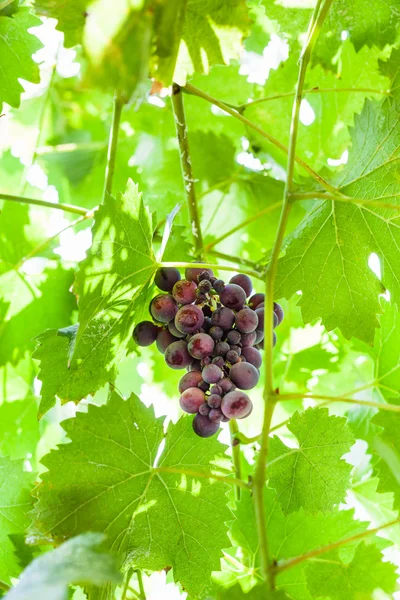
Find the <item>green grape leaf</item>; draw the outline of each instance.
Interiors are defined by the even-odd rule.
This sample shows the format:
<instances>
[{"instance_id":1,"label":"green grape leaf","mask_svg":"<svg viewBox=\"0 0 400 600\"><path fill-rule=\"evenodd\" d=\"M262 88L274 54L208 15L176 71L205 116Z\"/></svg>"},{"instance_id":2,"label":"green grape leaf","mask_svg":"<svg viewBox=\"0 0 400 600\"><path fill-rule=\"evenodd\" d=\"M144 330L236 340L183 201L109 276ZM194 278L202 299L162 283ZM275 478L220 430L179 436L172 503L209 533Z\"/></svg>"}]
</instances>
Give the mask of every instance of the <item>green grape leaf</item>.
<instances>
[{"instance_id":1,"label":"green grape leaf","mask_svg":"<svg viewBox=\"0 0 400 600\"><path fill-rule=\"evenodd\" d=\"M35 0L34 9L37 14L47 17L57 19L57 29L64 33L64 43L66 48L71 47L81 42L84 28L88 15L87 8L94 0L69 0L61 4L58 0Z\"/></svg>"},{"instance_id":2,"label":"green grape leaf","mask_svg":"<svg viewBox=\"0 0 400 600\"><path fill-rule=\"evenodd\" d=\"M0 577L0 581L8 585L11 577L18 577L21 570L12 541L12 536L23 535L30 522L28 514L32 506L32 499L29 492L32 482L32 474L23 471L23 461L0 457Z\"/></svg>"},{"instance_id":3,"label":"green grape leaf","mask_svg":"<svg viewBox=\"0 0 400 600\"><path fill-rule=\"evenodd\" d=\"M9 456L14 459L18 459L26 458L27 455L34 455L40 437L39 426L37 419L37 414L36 399L28 396L26 399L12 402L3 402L0 406L0 454L4 456Z\"/></svg>"},{"instance_id":4,"label":"green grape leaf","mask_svg":"<svg viewBox=\"0 0 400 600\"><path fill-rule=\"evenodd\" d=\"M272 438L267 468L271 487L275 488L284 513L288 514L302 507L309 512L328 512L344 498L349 482L351 467L341 457L349 451L354 441L353 434L347 426L345 418L330 416L327 408L309 409L301 414L296 412L290 420L287 426L296 438L299 444L298 448L288 448L276 435Z\"/></svg>"},{"instance_id":5,"label":"green grape leaf","mask_svg":"<svg viewBox=\"0 0 400 600\"><path fill-rule=\"evenodd\" d=\"M164 450L154 466L164 435L162 419L155 419L153 408L146 408L134 394L125 402L115 392L106 406L98 407L90 405L87 414L78 413L75 418L64 422L64 427L71 441L45 457L42 461L49 471L42 476L42 481L36 492L39 499L34 510L35 518L32 533L58 539L90 530L106 532L108 548L122 556L125 567L131 564L150 570L160 570L168 566L173 566L175 580L180 581L190 595L200 594L213 570L218 570L222 548L228 545L225 522L231 519L226 493L230 487L225 483L194 475L212 472L216 459L226 461L222 457L226 447L215 440L197 438L193 432L190 417L180 419L178 424L168 426Z\"/></svg>"},{"instance_id":6,"label":"green grape leaf","mask_svg":"<svg viewBox=\"0 0 400 600\"><path fill-rule=\"evenodd\" d=\"M21 94L24 90L18 79L24 79L33 83L39 83L40 77L38 64L31 58L42 46L37 37L27 31L31 28L40 25L40 20L31 14L28 8L23 8L11 17L0 16L0 112L4 101L14 107L19 107Z\"/></svg>"},{"instance_id":7,"label":"green grape leaf","mask_svg":"<svg viewBox=\"0 0 400 600\"><path fill-rule=\"evenodd\" d=\"M18 584L5 595L6 600L40 600L47 598L54 600L66 600L68 584L82 584L99 586L109 582L119 583L122 578L117 568L116 558L106 552L100 551L105 539L104 535L90 532L82 534L67 541L57 548L35 559L24 571Z\"/></svg>"},{"instance_id":8,"label":"green grape leaf","mask_svg":"<svg viewBox=\"0 0 400 600\"><path fill-rule=\"evenodd\" d=\"M266 517L268 524L268 533L270 560L281 561L296 557L332 543L349 538L365 531L368 524L355 520L353 510L337 511L326 514L319 513L314 516L302 510L284 516L275 491L268 487L264 496L264 505ZM240 578L240 584L244 592L260 581L257 568L260 563L257 523L253 499L249 493L242 492L234 514L236 518L233 524L230 534L233 545L241 550L235 555L236 560L240 560L244 567L244 572ZM283 589L297 600L310 600L311 596L306 588L305 563L293 567L280 574L277 580L278 587ZM344 546L340 551L342 558L352 559L357 542L356 540ZM255 573L253 577L249 577L251 573Z\"/></svg>"},{"instance_id":9,"label":"green grape leaf","mask_svg":"<svg viewBox=\"0 0 400 600\"><path fill-rule=\"evenodd\" d=\"M397 341L400 335L400 319L398 306L384 302L384 311L379 320L380 324L380 329L376 336L374 352L375 360L375 377L382 395L388 400L400 393L400 349Z\"/></svg>"},{"instance_id":10,"label":"green grape leaf","mask_svg":"<svg viewBox=\"0 0 400 600\"><path fill-rule=\"evenodd\" d=\"M368 546L363 542L358 546L353 560L349 563L342 562L336 550L326 554L326 560L311 562L307 567L307 584L313 598L322 600L328 597L333 600L357 600L361 598L371 598L374 591L379 589L391 595L396 588L396 568L388 562L382 562L382 555L378 549L373 546Z\"/></svg>"},{"instance_id":11,"label":"green grape leaf","mask_svg":"<svg viewBox=\"0 0 400 600\"><path fill-rule=\"evenodd\" d=\"M248 593L243 592L239 584L236 585L226 590L222 589L212 596L212 600L235 600L289 600L289 597L282 591L265 592L265 586L256 586Z\"/></svg>"},{"instance_id":12,"label":"green grape leaf","mask_svg":"<svg viewBox=\"0 0 400 600\"><path fill-rule=\"evenodd\" d=\"M388 207L378 208L326 200L318 203L287 241L284 255L279 262L276 295L288 297L301 289L302 295L299 302L305 322L309 322L319 317L328 330L338 326L346 338L354 336L372 345L374 338L374 329L379 325L376 315L382 312L378 297L387 288L391 290L393 302L398 302L400 298L400 281L398 273L400 239L398 232L398 212ZM400 133L398 113L400 74L393 82L393 97L384 98L381 102L366 101L361 115L357 116L352 134L353 146L348 163L339 178L339 190L348 197L398 205L398 185L396 179ZM381 282L368 266L368 258L373 251L382 259L384 275Z\"/></svg>"},{"instance_id":13,"label":"green grape leaf","mask_svg":"<svg viewBox=\"0 0 400 600\"><path fill-rule=\"evenodd\" d=\"M372 423L383 428L376 437L374 441L374 449L379 458L376 468L379 479L378 492L394 492L394 509L400 509L400 445L399 440L400 412L392 412L380 411L372 418ZM397 397L392 403L400 406L400 402Z\"/></svg>"}]
</instances>

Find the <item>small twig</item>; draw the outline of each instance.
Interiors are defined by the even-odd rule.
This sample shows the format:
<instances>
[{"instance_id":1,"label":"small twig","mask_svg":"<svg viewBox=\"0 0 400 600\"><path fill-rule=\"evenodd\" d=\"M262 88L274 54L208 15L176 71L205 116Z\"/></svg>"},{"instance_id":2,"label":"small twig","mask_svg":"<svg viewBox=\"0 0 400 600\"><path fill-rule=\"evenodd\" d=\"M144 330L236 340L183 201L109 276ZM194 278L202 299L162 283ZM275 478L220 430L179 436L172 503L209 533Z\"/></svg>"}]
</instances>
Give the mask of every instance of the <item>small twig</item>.
<instances>
[{"instance_id":1,"label":"small twig","mask_svg":"<svg viewBox=\"0 0 400 600\"><path fill-rule=\"evenodd\" d=\"M392 210L400 211L400 204L398 205L381 202L378 200L355 198L349 196L325 193L326 192L315 192L293 193L289 194L292 201L307 199L320 199L350 204L363 205L370 207L394 209ZM387 197L391 198L396 197L396 193ZM398 193L397 196L400 196Z\"/></svg>"},{"instance_id":2,"label":"small twig","mask_svg":"<svg viewBox=\"0 0 400 600\"><path fill-rule=\"evenodd\" d=\"M229 423L229 427L231 436L231 446L233 463L235 467L237 480L241 480L241 466L240 447L236 441L236 435L239 434L239 430L237 422L235 419L231 419ZM241 500L240 499L240 486L235 486L235 496L237 501Z\"/></svg>"},{"instance_id":3,"label":"small twig","mask_svg":"<svg viewBox=\"0 0 400 600\"><path fill-rule=\"evenodd\" d=\"M238 268L242 268L243 264L255 270L259 270L259 265L253 261L241 257L230 255L210 249L207 253L218 258L220 258L229 262L236 263L238 266Z\"/></svg>"},{"instance_id":4,"label":"small twig","mask_svg":"<svg viewBox=\"0 0 400 600\"><path fill-rule=\"evenodd\" d=\"M347 403L356 404L362 406L364 405L370 407L376 408L380 410L391 412L400 412L400 405L397 405L389 403L383 403L340 396L336 397L326 395L312 394L279 394L277 397L278 401L284 401L288 400L301 399L324 400L326 404L335 403Z\"/></svg>"},{"instance_id":5,"label":"small twig","mask_svg":"<svg viewBox=\"0 0 400 600\"><path fill-rule=\"evenodd\" d=\"M126 574L126 577L124 586L121 597L121 600L126 600L128 589L129 591L129 584L133 573L133 569L129 569Z\"/></svg>"},{"instance_id":6,"label":"small twig","mask_svg":"<svg viewBox=\"0 0 400 600\"><path fill-rule=\"evenodd\" d=\"M103 198L107 193L111 195L115 167L117 150L119 133L119 129L123 106L126 102L126 99L116 93L114 99L112 121L109 140L105 178L105 184Z\"/></svg>"},{"instance_id":7,"label":"small twig","mask_svg":"<svg viewBox=\"0 0 400 600\"><path fill-rule=\"evenodd\" d=\"M82 215L86 215L89 211L85 208L72 205L59 203L55 203L48 201L30 198L26 198L21 196L15 196L8 194L0 193L0 200L4 200L14 202L34 205L61 210L65 212L69 212Z\"/></svg>"},{"instance_id":8,"label":"small twig","mask_svg":"<svg viewBox=\"0 0 400 600\"><path fill-rule=\"evenodd\" d=\"M196 197L195 184L189 147L187 128L181 88L178 84L174 84L172 91L172 103L174 114L176 129L180 152L181 165L190 218L192 235L194 240L195 252L196 258L202 260L204 250L200 219Z\"/></svg>"},{"instance_id":9,"label":"small twig","mask_svg":"<svg viewBox=\"0 0 400 600\"><path fill-rule=\"evenodd\" d=\"M370 529L361 533L338 541L328 545L316 549L304 554L281 562L275 568L275 573L280 573L297 565L305 561L318 556L322 554L341 547L356 541L358 541L376 534L383 529L393 526L400 523L400 519L398 518L381 526L371 529Z\"/></svg>"},{"instance_id":10,"label":"small twig","mask_svg":"<svg viewBox=\"0 0 400 600\"><path fill-rule=\"evenodd\" d=\"M136 573L139 587L140 593L140 595L139 596L141 600L146 600L146 596L143 583L142 573L140 569L137 569Z\"/></svg>"}]
</instances>

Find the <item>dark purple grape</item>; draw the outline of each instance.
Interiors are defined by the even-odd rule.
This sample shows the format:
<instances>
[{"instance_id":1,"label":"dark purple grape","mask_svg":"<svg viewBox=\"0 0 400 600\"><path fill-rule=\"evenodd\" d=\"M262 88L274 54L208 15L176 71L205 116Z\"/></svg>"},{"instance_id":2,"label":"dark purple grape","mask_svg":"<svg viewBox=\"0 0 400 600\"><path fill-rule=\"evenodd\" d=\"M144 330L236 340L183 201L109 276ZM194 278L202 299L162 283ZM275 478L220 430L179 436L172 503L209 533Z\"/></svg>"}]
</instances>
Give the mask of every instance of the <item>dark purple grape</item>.
<instances>
[{"instance_id":1,"label":"dark purple grape","mask_svg":"<svg viewBox=\"0 0 400 600\"><path fill-rule=\"evenodd\" d=\"M219 408L221 404L221 399L222 401L221 395L217 394L211 394L207 399L208 406L211 408Z\"/></svg>"},{"instance_id":2,"label":"dark purple grape","mask_svg":"<svg viewBox=\"0 0 400 600\"><path fill-rule=\"evenodd\" d=\"M210 281L211 277L209 272L207 271L203 271L197 278L198 282L205 281Z\"/></svg>"},{"instance_id":3,"label":"dark purple grape","mask_svg":"<svg viewBox=\"0 0 400 600\"><path fill-rule=\"evenodd\" d=\"M239 355L236 351L232 350L229 350L226 355L226 359L229 363L234 364L238 362L239 360Z\"/></svg>"},{"instance_id":4,"label":"dark purple grape","mask_svg":"<svg viewBox=\"0 0 400 600\"><path fill-rule=\"evenodd\" d=\"M198 285L198 289L202 292L206 294L210 292L212 287L210 281L204 280L202 280Z\"/></svg>"},{"instance_id":5,"label":"dark purple grape","mask_svg":"<svg viewBox=\"0 0 400 600\"><path fill-rule=\"evenodd\" d=\"M230 349L230 347L228 343L226 342L218 342L215 347L215 353L217 356L221 356L224 357Z\"/></svg>"},{"instance_id":6,"label":"dark purple grape","mask_svg":"<svg viewBox=\"0 0 400 600\"><path fill-rule=\"evenodd\" d=\"M213 364L209 364L203 369L202 373L204 381L211 384L218 383L223 376L223 372L222 371L217 365Z\"/></svg>"},{"instance_id":7,"label":"dark purple grape","mask_svg":"<svg viewBox=\"0 0 400 600\"><path fill-rule=\"evenodd\" d=\"M256 348L252 347L247 347L243 349L242 355L245 357L247 362L251 364L258 369L261 367L262 361L262 356L258 350Z\"/></svg>"},{"instance_id":8,"label":"dark purple grape","mask_svg":"<svg viewBox=\"0 0 400 600\"><path fill-rule=\"evenodd\" d=\"M175 325L174 320L171 320L167 325L167 327L169 331L174 337L182 339L183 338L187 335L183 333L177 329Z\"/></svg>"},{"instance_id":9,"label":"dark purple grape","mask_svg":"<svg viewBox=\"0 0 400 600\"><path fill-rule=\"evenodd\" d=\"M198 385L202 380L202 376L200 372L196 371L192 371L187 373L183 376L179 382L178 389L181 394L187 389L194 387L198 387Z\"/></svg>"},{"instance_id":10,"label":"dark purple grape","mask_svg":"<svg viewBox=\"0 0 400 600\"><path fill-rule=\"evenodd\" d=\"M194 305L185 305L178 310L175 317L175 325L178 330L185 334L193 333L201 328L203 324L204 320L204 315L202 311L198 306Z\"/></svg>"},{"instance_id":11,"label":"dark purple grape","mask_svg":"<svg viewBox=\"0 0 400 600\"><path fill-rule=\"evenodd\" d=\"M230 419L224 415L223 416L223 417L221 421L221 422L225 423L230 421Z\"/></svg>"},{"instance_id":12,"label":"dark purple grape","mask_svg":"<svg viewBox=\"0 0 400 600\"><path fill-rule=\"evenodd\" d=\"M209 390L210 386L208 383L203 380L199 382L198 386L203 392L207 392Z\"/></svg>"},{"instance_id":13,"label":"dark purple grape","mask_svg":"<svg viewBox=\"0 0 400 600\"><path fill-rule=\"evenodd\" d=\"M233 365L230 370L229 376L233 383L240 389L244 390L248 390L253 388L257 385L260 375L258 370L251 364L247 362L240 362Z\"/></svg>"},{"instance_id":14,"label":"dark purple grape","mask_svg":"<svg viewBox=\"0 0 400 600\"><path fill-rule=\"evenodd\" d=\"M191 364L188 369L189 372L201 372L202 370L201 362L197 360L194 360Z\"/></svg>"},{"instance_id":15,"label":"dark purple grape","mask_svg":"<svg viewBox=\"0 0 400 600\"><path fill-rule=\"evenodd\" d=\"M203 314L207 317L211 318L212 315L212 311L209 305L208 306L207 304L202 307Z\"/></svg>"},{"instance_id":16,"label":"dark purple grape","mask_svg":"<svg viewBox=\"0 0 400 600\"><path fill-rule=\"evenodd\" d=\"M190 281L193 281L197 283L198 279L198 276L202 274L205 270L209 273L210 277L214 275L212 270L207 268L207 269L199 267L187 267L185 271L185 278Z\"/></svg>"},{"instance_id":17,"label":"dark purple grape","mask_svg":"<svg viewBox=\"0 0 400 600\"><path fill-rule=\"evenodd\" d=\"M175 300L180 304L185 305L190 304L194 302L196 298L196 292L197 286L195 282L186 280L179 280L173 287L172 294Z\"/></svg>"},{"instance_id":18,"label":"dark purple grape","mask_svg":"<svg viewBox=\"0 0 400 600\"><path fill-rule=\"evenodd\" d=\"M280 325L283 320L284 316L284 312L282 306L279 304L275 302L274 301L273 309L278 319L278 325Z\"/></svg>"},{"instance_id":19,"label":"dark purple grape","mask_svg":"<svg viewBox=\"0 0 400 600\"><path fill-rule=\"evenodd\" d=\"M258 316L259 321L258 326L258 330L263 331L264 331L264 308L257 308L257 310L255 311Z\"/></svg>"},{"instance_id":20,"label":"dark purple grape","mask_svg":"<svg viewBox=\"0 0 400 600\"><path fill-rule=\"evenodd\" d=\"M205 332L210 334L210 330L212 326L211 318L206 316L204 319L204 320L202 328L204 331ZM205 314L204 311L204 306L203 309L203 314Z\"/></svg>"},{"instance_id":21,"label":"dark purple grape","mask_svg":"<svg viewBox=\"0 0 400 600\"><path fill-rule=\"evenodd\" d=\"M256 330L259 323L259 316L257 312L248 308L240 310L236 315L235 322L236 328L242 333L250 333Z\"/></svg>"},{"instance_id":22,"label":"dark purple grape","mask_svg":"<svg viewBox=\"0 0 400 600\"><path fill-rule=\"evenodd\" d=\"M202 367L203 367L211 363L212 362L210 357L208 356L206 357L204 357L201 361Z\"/></svg>"},{"instance_id":23,"label":"dark purple grape","mask_svg":"<svg viewBox=\"0 0 400 600\"><path fill-rule=\"evenodd\" d=\"M222 369L223 368L225 363L224 358L220 356L217 356L212 359L212 363L215 364Z\"/></svg>"},{"instance_id":24,"label":"dark purple grape","mask_svg":"<svg viewBox=\"0 0 400 600\"><path fill-rule=\"evenodd\" d=\"M223 415L222 411L218 408L212 408L209 413L208 418L209 416L210 421L215 422L221 422L224 415Z\"/></svg>"},{"instance_id":25,"label":"dark purple grape","mask_svg":"<svg viewBox=\"0 0 400 600\"><path fill-rule=\"evenodd\" d=\"M254 345L256 345L260 343L264 338L264 331L258 330L256 330L256 341L255 339Z\"/></svg>"},{"instance_id":26,"label":"dark purple grape","mask_svg":"<svg viewBox=\"0 0 400 600\"><path fill-rule=\"evenodd\" d=\"M207 294L198 289L196 291L196 304L201 304L206 302L207 300Z\"/></svg>"},{"instance_id":27,"label":"dark purple grape","mask_svg":"<svg viewBox=\"0 0 400 600\"><path fill-rule=\"evenodd\" d=\"M240 356L242 352L241 351L241 347L237 345L232 345L234 344L230 345L230 349L231 351L235 351L238 355L239 356Z\"/></svg>"},{"instance_id":28,"label":"dark purple grape","mask_svg":"<svg viewBox=\"0 0 400 600\"><path fill-rule=\"evenodd\" d=\"M249 300L248 305L254 310L262 303L263 303L265 298L265 294L263 293L255 293Z\"/></svg>"},{"instance_id":29,"label":"dark purple grape","mask_svg":"<svg viewBox=\"0 0 400 600\"><path fill-rule=\"evenodd\" d=\"M165 352L165 360L168 366L174 369L181 369L185 368L191 364L193 360L188 351L187 347L187 343L181 340L171 343L167 348Z\"/></svg>"},{"instance_id":30,"label":"dark purple grape","mask_svg":"<svg viewBox=\"0 0 400 600\"><path fill-rule=\"evenodd\" d=\"M178 269L170 267L162 267L157 270L155 276L154 280L157 287L161 290L167 292L171 292L174 286L181 278L181 276Z\"/></svg>"},{"instance_id":31,"label":"dark purple grape","mask_svg":"<svg viewBox=\"0 0 400 600\"><path fill-rule=\"evenodd\" d=\"M273 328L275 329L279 324L279 320L277 315L274 311L273 314Z\"/></svg>"},{"instance_id":32,"label":"dark purple grape","mask_svg":"<svg viewBox=\"0 0 400 600\"><path fill-rule=\"evenodd\" d=\"M214 287L215 292L219 294L222 293L225 288L225 283L224 281L220 279L216 279L213 284L213 289Z\"/></svg>"},{"instance_id":33,"label":"dark purple grape","mask_svg":"<svg viewBox=\"0 0 400 600\"><path fill-rule=\"evenodd\" d=\"M243 334L241 338L241 344L242 348L254 345L257 336L256 332L250 332L252 333Z\"/></svg>"},{"instance_id":34,"label":"dark purple grape","mask_svg":"<svg viewBox=\"0 0 400 600\"><path fill-rule=\"evenodd\" d=\"M218 385L213 385L210 389L210 394L222 395L222 388Z\"/></svg>"},{"instance_id":35,"label":"dark purple grape","mask_svg":"<svg viewBox=\"0 0 400 600\"><path fill-rule=\"evenodd\" d=\"M150 304L150 312L155 320L163 323L167 323L174 319L177 312L178 308L177 304L174 298L169 294L161 294L153 298Z\"/></svg>"},{"instance_id":36,"label":"dark purple grape","mask_svg":"<svg viewBox=\"0 0 400 600\"><path fill-rule=\"evenodd\" d=\"M199 407L205 402L205 397L204 392L197 387L192 387L186 389L181 395L179 400L182 410L190 414L194 414L198 412Z\"/></svg>"},{"instance_id":37,"label":"dark purple grape","mask_svg":"<svg viewBox=\"0 0 400 600\"><path fill-rule=\"evenodd\" d=\"M198 413L203 416L208 416L211 410L209 406L205 401L204 403L199 406Z\"/></svg>"},{"instance_id":38,"label":"dark purple grape","mask_svg":"<svg viewBox=\"0 0 400 600\"><path fill-rule=\"evenodd\" d=\"M231 329L235 319L235 313L230 309L225 307L221 307L214 311L211 317L213 325L217 326L225 330L229 330Z\"/></svg>"},{"instance_id":39,"label":"dark purple grape","mask_svg":"<svg viewBox=\"0 0 400 600\"><path fill-rule=\"evenodd\" d=\"M160 329L150 321L143 321L137 324L133 332L133 339L139 346L144 347L151 345L157 338Z\"/></svg>"},{"instance_id":40,"label":"dark purple grape","mask_svg":"<svg viewBox=\"0 0 400 600\"><path fill-rule=\"evenodd\" d=\"M156 343L157 348L163 355L169 345L176 341L178 341L178 339L169 332L171 331L165 330L160 330L157 336Z\"/></svg>"},{"instance_id":41,"label":"dark purple grape","mask_svg":"<svg viewBox=\"0 0 400 600\"><path fill-rule=\"evenodd\" d=\"M233 390L235 387L232 381L228 378L224 378L218 382L218 387L220 387L222 389L223 393L227 393Z\"/></svg>"},{"instance_id":42,"label":"dark purple grape","mask_svg":"<svg viewBox=\"0 0 400 600\"><path fill-rule=\"evenodd\" d=\"M224 334L224 332L222 328L218 326L214 326L210 329L209 333L213 339L217 341L221 340Z\"/></svg>"},{"instance_id":43,"label":"dark purple grape","mask_svg":"<svg viewBox=\"0 0 400 600\"><path fill-rule=\"evenodd\" d=\"M246 300L246 295L243 289L239 286L235 284L229 284L225 286L225 289L220 294L220 300L223 305L228 308L236 310L240 310L243 306Z\"/></svg>"},{"instance_id":44,"label":"dark purple grape","mask_svg":"<svg viewBox=\"0 0 400 600\"><path fill-rule=\"evenodd\" d=\"M193 429L196 434L201 437L206 438L210 437L218 431L219 427L219 422L211 422L209 418L203 415L197 414L193 420Z\"/></svg>"},{"instance_id":45,"label":"dark purple grape","mask_svg":"<svg viewBox=\"0 0 400 600\"><path fill-rule=\"evenodd\" d=\"M197 359L202 359L211 355L214 349L214 341L211 336L205 333L199 333L192 336L188 343L188 350L191 355L192 356Z\"/></svg>"},{"instance_id":46,"label":"dark purple grape","mask_svg":"<svg viewBox=\"0 0 400 600\"><path fill-rule=\"evenodd\" d=\"M233 330L227 334L227 336L226 341L231 345L236 345L240 343L241 339L241 335L239 331Z\"/></svg>"},{"instance_id":47,"label":"dark purple grape","mask_svg":"<svg viewBox=\"0 0 400 600\"><path fill-rule=\"evenodd\" d=\"M252 403L248 395L243 392L239 391L232 391L227 394L223 397L221 405L221 409L224 415L228 418L232 418L239 419L247 417L251 413L252 409Z\"/></svg>"},{"instance_id":48,"label":"dark purple grape","mask_svg":"<svg viewBox=\"0 0 400 600\"><path fill-rule=\"evenodd\" d=\"M231 278L230 283L238 285L245 291L246 297L250 297L252 290L252 284L251 280L247 275L243 274L237 274Z\"/></svg>"}]
</instances>

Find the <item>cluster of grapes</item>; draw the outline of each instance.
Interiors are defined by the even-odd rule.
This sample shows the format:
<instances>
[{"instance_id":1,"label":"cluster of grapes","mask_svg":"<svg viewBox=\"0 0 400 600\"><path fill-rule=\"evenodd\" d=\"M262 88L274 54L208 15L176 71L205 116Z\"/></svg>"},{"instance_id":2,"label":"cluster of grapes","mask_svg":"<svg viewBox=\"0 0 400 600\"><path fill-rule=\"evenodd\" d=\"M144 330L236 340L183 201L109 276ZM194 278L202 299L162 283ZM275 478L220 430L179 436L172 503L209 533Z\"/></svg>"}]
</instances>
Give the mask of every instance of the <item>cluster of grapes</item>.
<instances>
[{"instance_id":1,"label":"cluster of grapes","mask_svg":"<svg viewBox=\"0 0 400 600\"><path fill-rule=\"evenodd\" d=\"M186 269L184 280L176 268L160 268L156 273L155 282L159 289L166 293L155 295L150 304L150 313L155 322L147 321L140 322L134 329L133 338L139 346L148 346L155 342L159 351L164 354L166 363L173 369L184 369L188 371L179 381L180 406L187 413L194 414L193 427L196 434L202 437L208 437L216 433L221 422L247 417L252 412L252 403L249 397L243 390L249 390L256 386L259 380L264 336L264 294L258 293L252 295L252 284L248 275L238 274L231 278L228 284L215 277L211 269L192 267ZM274 303L273 322L274 329L283 320L283 310L279 304ZM273 345L277 342L273 331Z\"/></svg>"}]
</instances>

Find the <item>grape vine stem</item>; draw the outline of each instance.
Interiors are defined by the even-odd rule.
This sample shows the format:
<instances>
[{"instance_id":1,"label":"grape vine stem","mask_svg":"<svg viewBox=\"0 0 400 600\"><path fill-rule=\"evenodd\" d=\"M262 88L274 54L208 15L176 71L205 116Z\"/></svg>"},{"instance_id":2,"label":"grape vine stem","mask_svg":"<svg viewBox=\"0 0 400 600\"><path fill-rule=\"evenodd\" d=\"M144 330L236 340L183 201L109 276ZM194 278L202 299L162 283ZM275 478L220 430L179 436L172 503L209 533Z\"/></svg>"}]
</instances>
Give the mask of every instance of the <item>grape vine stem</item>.
<instances>
[{"instance_id":1,"label":"grape vine stem","mask_svg":"<svg viewBox=\"0 0 400 600\"><path fill-rule=\"evenodd\" d=\"M235 467L237 479L241 481L241 465L240 448L239 444L235 440L235 436L240 434L238 425L236 419L231 419L229 423L229 428L231 436L231 441L232 455L233 463ZM240 499L240 486L235 486L235 496L237 501L241 500Z\"/></svg>"},{"instance_id":2,"label":"grape vine stem","mask_svg":"<svg viewBox=\"0 0 400 600\"><path fill-rule=\"evenodd\" d=\"M242 115L238 110L215 98L191 84L188 82L182 90L189 94L199 97L213 104L225 112L238 119L245 125L255 131L285 153L288 154L290 149L273 136L262 129L254 123ZM304 161L299 156L294 156L293 159L312 177L324 188L332 192L337 192L337 188L328 182L320 175L316 172Z\"/></svg>"},{"instance_id":3,"label":"grape vine stem","mask_svg":"<svg viewBox=\"0 0 400 600\"><path fill-rule=\"evenodd\" d=\"M214 269L223 271L238 272L238 267L223 265L212 263L201 262L197 263L183 262L162 262L158 264L158 268L159 267L194 268ZM264 281L264 279L260 273L256 271L250 269L246 269L240 268L241 272L250 276Z\"/></svg>"},{"instance_id":4,"label":"grape vine stem","mask_svg":"<svg viewBox=\"0 0 400 600\"><path fill-rule=\"evenodd\" d=\"M315 191L315 192L295 193L291 194L291 201L306 199L321 199L331 201L339 202L383 209L384 208L400 211L400 205L394 205L396 204L382 202L378 200L357 198L343 195L338 195ZM391 194L390 198L397 196Z\"/></svg>"},{"instance_id":5,"label":"grape vine stem","mask_svg":"<svg viewBox=\"0 0 400 600\"><path fill-rule=\"evenodd\" d=\"M107 194L112 194L112 187L115 169L120 124L123 107L127 100L121 95L116 92L114 97L112 121L109 140L105 176L104 192L103 197L104 199Z\"/></svg>"},{"instance_id":6,"label":"grape vine stem","mask_svg":"<svg viewBox=\"0 0 400 600\"><path fill-rule=\"evenodd\" d=\"M320 555L346 545L366 538L376 534L383 529L391 527L400 523L400 519L398 518L385 524L372 529L369 529L363 532L316 549L302 555L283 561L274 567L276 573L280 573L286 570L296 566L307 560L314 558Z\"/></svg>"},{"instance_id":7,"label":"grape vine stem","mask_svg":"<svg viewBox=\"0 0 400 600\"><path fill-rule=\"evenodd\" d=\"M143 582L142 573L140 569L137 569L136 572L138 583L139 588L140 592L139 596L141 600L146 600L146 596L144 587Z\"/></svg>"},{"instance_id":8,"label":"grape vine stem","mask_svg":"<svg viewBox=\"0 0 400 600\"><path fill-rule=\"evenodd\" d=\"M383 403L372 401L353 398L337 396L337 397L325 395L311 394L282 394L278 396L278 400L282 401L300 399L322 400L329 404L332 403L347 403L356 404L362 406L364 405L370 407L376 408L380 410L391 412L400 412L400 405L388 403Z\"/></svg>"},{"instance_id":9,"label":"grape vine stem","mask_svg":"<svg viewBox=\"0 0 400 600\"><path fill-rule=\"evenodd\" d=\"M37 199L31 198L27 198L20 196L16 196L8 194L0 193L0 199L13 202L40 206L54 209L81 215L86 216L90 212L88 209L68 204L56 203L48 201Z\"/></svg>"},{"instance_id":10,"label":"grape vine stem","mask_svg":"<svg viewBox=\"0 0 400 600\"><path fill-rule=\"evenodd\" d=\"M302 52L299 65L299 71L292 113L287 166L287 177L280 219L271 255L271 259L267 267L266 276L264 329L265 333L265 353L264 418L261 436L259 453L253 483L253 494L259 542L261 572L267 589L275 590L275 570L269 556L267 525L264 504L264 493L267 475L266 468L269 446L269 437L272 418L277 399L273 381L273 323L271 316L273 312L275 279L277 273L278 263L291 206L291 195L294 179L294 167L296 159L296 146L298 131L300 109L306 72L312 50L333 0L318 0L309 24L307 39Z\"/></svg>"},{"instance_id":11,"label":"grape vine stem","mask_svg":"<svg viewBox=\"0 0 400 600\"><path fill-rule=\"evenodd\" d=\"M183 102L181 88L178 84L173 84L172 93L172 104L177 136L180 152L181 165L185 190L186 194L191 225L191 228L194 241L195 251L195 257L201 260L203 259L204 247L199 213L197 203L195 188L195 181L193 173L188 138L188 133Z\"/></svg>"}]
</instances>

